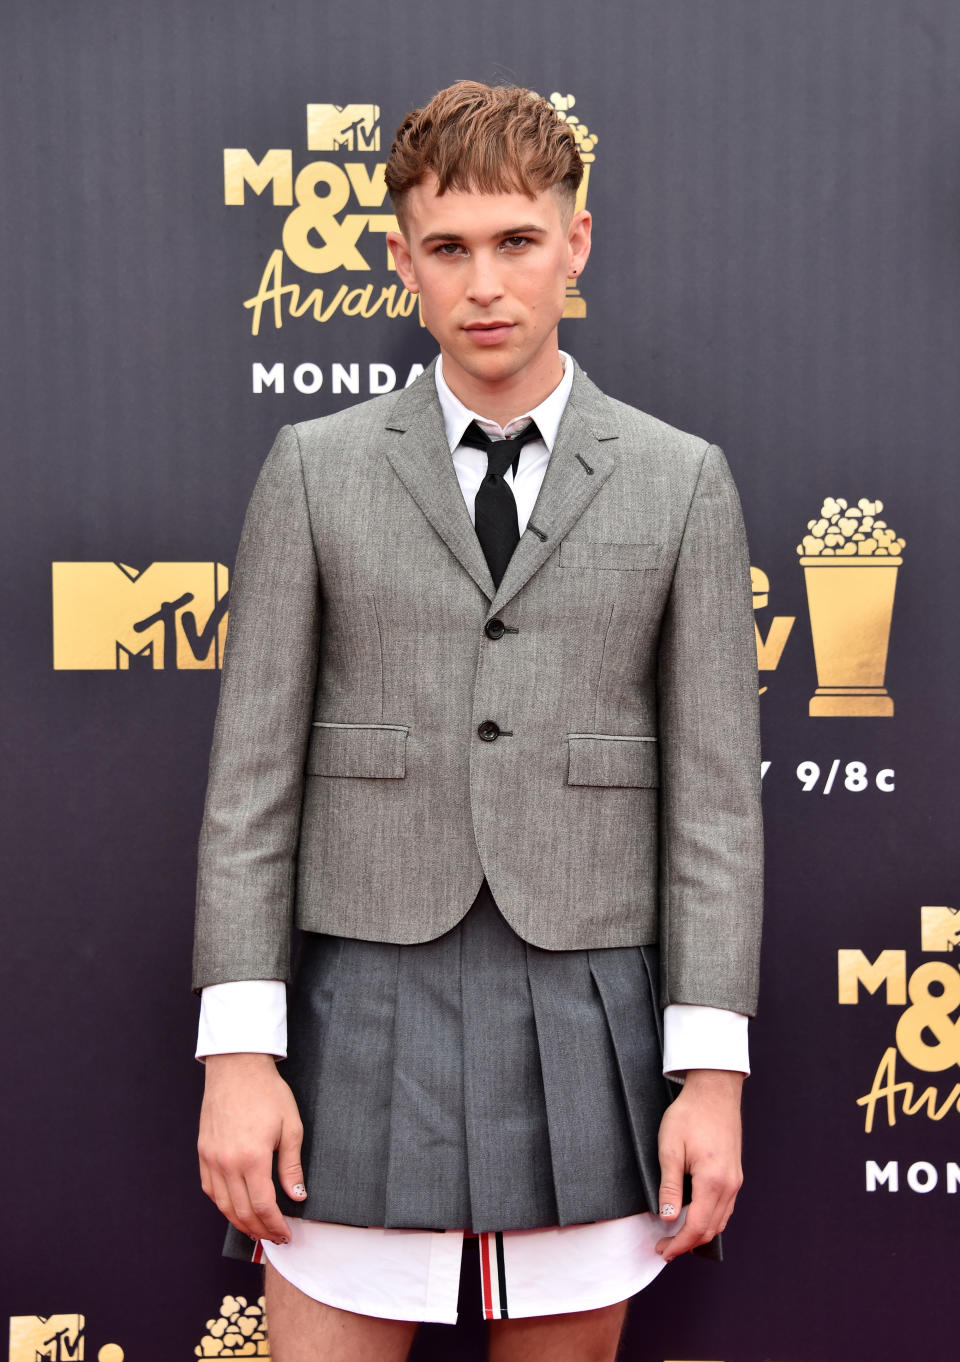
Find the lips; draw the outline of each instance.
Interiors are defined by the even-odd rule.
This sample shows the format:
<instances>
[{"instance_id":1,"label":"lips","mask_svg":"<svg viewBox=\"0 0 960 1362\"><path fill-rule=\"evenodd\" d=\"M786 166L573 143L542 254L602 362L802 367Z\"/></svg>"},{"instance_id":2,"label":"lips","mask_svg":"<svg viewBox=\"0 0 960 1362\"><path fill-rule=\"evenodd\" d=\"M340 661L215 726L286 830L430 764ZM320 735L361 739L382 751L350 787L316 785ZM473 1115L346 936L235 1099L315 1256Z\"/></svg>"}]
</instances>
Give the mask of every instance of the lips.
<instances>
[{"instance_id":1,"label":"lips","mask_svg":"<svg viewBox=\"0 0 960 1362\"><path fill-rule=\"evenodd\" d=\"M489 322L480 322L468 324L463 328L474 343L484 346L495 345L507 337L514 328L514 324L504 321L494 320Z\"/></svg>"}]
</instances>

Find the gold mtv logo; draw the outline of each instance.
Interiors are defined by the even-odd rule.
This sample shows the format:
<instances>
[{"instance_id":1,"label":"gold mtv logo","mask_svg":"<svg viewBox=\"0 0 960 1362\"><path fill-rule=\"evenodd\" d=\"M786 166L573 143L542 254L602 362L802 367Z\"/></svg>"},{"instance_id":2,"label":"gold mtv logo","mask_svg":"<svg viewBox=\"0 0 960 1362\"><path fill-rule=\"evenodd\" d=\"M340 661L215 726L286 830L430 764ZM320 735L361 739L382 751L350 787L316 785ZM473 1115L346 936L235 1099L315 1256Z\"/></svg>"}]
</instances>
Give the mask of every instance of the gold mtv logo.
<instances>
[{"instance_id":1,"label":"gold mtv logo","mask_svg":"<svg viewBox=\"0 0 960 1362\"><path fill-rule=\"evenodd\" d=\"M84 1362L84 1316L80 1314L54 1314L49 1316L35 1315L10 1317L8 1362Z\"/></svg>"},{"instance_id":2,"label":"gold mtv logo","mask_svg":"<svg viewBox=\"0 0 960 1362\"><path fill-rule=\"evenodd\" d=\"M219 668L226 636L229 572L223 565L211 562L156 562L141 570L117 562L54 562L52 566L54 669L153 670L188 670Z\"/></svg>"},{"instance_id":3,"label":"gold mtv logo","mask_svg":"<svg viewBox=\"0 0 960 1362\"><path fill-rule=\"evenodd\" d=\"M49 1315L11 1316L9 1338L9 1362L84 1362L85 1320L83 1314L56 1314ZM124 1362L124 1349L117 1343L106 1343L96 1351L97 1362Z\"/></svg>"},{"instance_id":4,"label":"gold mtv logo","mask_svg":"<svg viewBox=\"0 0 960 1362\"><path fill-rule=\"evenodd\" d=\"M960 911L952 907L940 906L923 906L921 910L921 950L925 952L946 953L960 947Z\"/></svg>"},{"instance_id":5,"label":"gold mtv logo","mask_svg":"<svg viewBox=\"0 0 960 1362\"><path fill-rule=\"evenodd\" d=\"M380 151L380 107L374 104L351 104L340 106L333 104L307 104L307 146L310 151L327 151L346 150L359 152Z\"/></svg>"}]
</instances>

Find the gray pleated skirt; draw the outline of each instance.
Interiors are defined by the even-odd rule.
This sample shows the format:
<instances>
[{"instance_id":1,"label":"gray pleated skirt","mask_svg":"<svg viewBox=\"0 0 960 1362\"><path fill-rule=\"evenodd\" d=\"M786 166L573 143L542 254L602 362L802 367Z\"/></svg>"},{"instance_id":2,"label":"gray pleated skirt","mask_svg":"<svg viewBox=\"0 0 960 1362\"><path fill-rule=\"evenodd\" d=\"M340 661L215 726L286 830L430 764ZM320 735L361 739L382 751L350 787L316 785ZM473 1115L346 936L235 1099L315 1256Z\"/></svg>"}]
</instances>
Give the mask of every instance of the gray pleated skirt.
<instances>
[{"instance_id":1,"label":"gray pleated skirt","mask_svg":"<svg viewBox=\"0 0 960 1362\"><path fill-rule=\"evenodd\" d=\"M586 1223L656 1208L659 1182L656 1131L674 1091L662 1075L662 1032L655 948L643 946L549 952L524 942L502 917L484 880L473 906L457 926L431 942L401 946L316 934L304 934L289 1004L289 1059L280 1067L297 1100L305 1129L302 1159L309 1198L294 1204L277 1188L284 1214L351 1225L395 1228L503 1230ZM231 1228L223 1252L250 1258L250 1240Z\"/></svg>"}]
</instances>

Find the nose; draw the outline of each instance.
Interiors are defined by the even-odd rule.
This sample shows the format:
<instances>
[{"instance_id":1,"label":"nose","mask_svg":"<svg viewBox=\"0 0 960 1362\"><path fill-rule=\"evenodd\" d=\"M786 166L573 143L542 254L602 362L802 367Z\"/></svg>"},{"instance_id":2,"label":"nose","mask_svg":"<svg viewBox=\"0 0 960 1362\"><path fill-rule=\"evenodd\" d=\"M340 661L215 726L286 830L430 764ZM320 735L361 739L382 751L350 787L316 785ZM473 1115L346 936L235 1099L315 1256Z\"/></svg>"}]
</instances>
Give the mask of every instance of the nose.
<instances>
[{"instance_id":1,"label":"nose","mask_svg":"<svg viewBox=\"0 0 960 1362\"><path fill-rule=\"evenodd\" d=\"M486 308L503 295L503 288L497 259L490 253L480 251L475 253L472 258L467 290L467 295L471 301Z\"/></svg>"}]
</instances>

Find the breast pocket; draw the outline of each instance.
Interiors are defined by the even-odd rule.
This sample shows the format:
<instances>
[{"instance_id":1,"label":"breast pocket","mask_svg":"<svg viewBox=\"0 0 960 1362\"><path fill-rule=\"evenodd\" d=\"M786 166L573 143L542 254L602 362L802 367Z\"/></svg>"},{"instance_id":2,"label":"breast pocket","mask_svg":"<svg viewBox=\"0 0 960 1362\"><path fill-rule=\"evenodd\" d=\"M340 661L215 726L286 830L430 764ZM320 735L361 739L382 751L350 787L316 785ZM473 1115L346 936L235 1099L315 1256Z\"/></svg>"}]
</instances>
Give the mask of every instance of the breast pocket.
<instances>
[{"instance_id":1,"label":"breast pocket","mask_svg":"<svg viewBox=\"0 0 960 1362\"><path fill-rule=\"evenodd\" d=\"M388 779L398 779L405 777L405 755L408 727L404 725L342 723L314 721L304 769L307 775Z\"/></svg>"},{"instance_id":2,"label":"breast pocket","mask_svg":"<svg viewBox=\"0 0 960 1362\"><path fill-rule=\"evenodd\" d=\"M659 767L658 744L656 737L640 737L620 735L586 734L568 734L568 784L608 787L641 787L652 788L659 786Z\"/></svg>"},{"instance_id":3,"label":"breast pocket","mask_svg":"<svg viewBox=\"0 0 960 1362\"><path fill-rule=\"evenodd\" d=\"M561 567L578 569L641 570L656 569L662 565L664 545L656 543L629 543L562 540L559 547L559 563Z\"/></svg>"}]
</instances>

